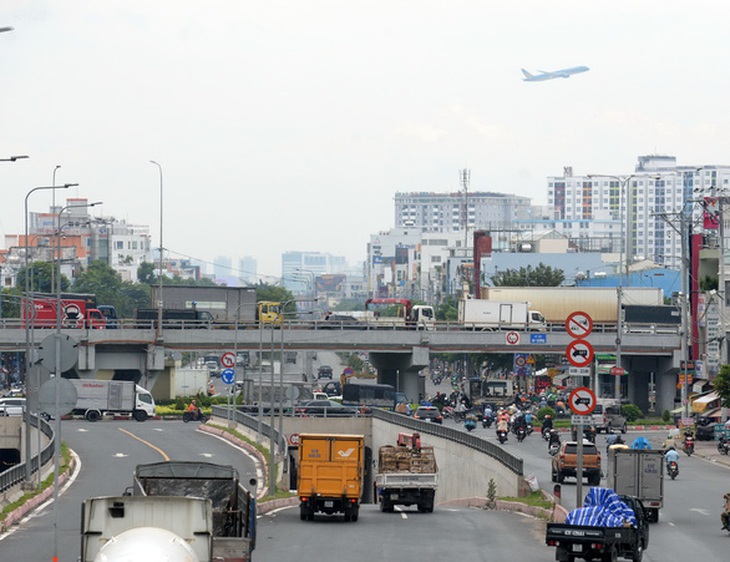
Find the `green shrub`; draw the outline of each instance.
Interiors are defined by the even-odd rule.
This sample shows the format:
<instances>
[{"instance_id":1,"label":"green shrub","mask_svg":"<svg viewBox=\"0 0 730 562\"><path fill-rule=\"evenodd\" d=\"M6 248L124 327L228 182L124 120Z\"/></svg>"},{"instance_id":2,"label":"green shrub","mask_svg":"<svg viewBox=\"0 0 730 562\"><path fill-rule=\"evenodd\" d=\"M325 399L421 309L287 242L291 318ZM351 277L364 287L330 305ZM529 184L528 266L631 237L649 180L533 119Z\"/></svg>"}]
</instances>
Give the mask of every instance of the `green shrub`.
<instances>
[{"instance_id":1,"label":"green shrub","mask_svg":"<svg viewBox=\"0 0 730 562\"><path fill-rule=\"evenodd\" d=\"M554 409L548 406L541 408L537 411L537 416L538 420L542 421L548 413L553 418L557 417L556 416Z\"/></svg>"},{"instance_id":2,"label":"green shrub","mask_svg":"<svg viewBox=\"0 0 730 562\"><path fill-rule=\"evenodd\" d=\"M622 412L627 419L628 422L633 422L643 417L645 415L640 408L634 404L627 404L622 407Z\"/></svg>"},{"instance_id":3,"label":"green shrub","mask_svg":"<svg viewBox=\"0 0 730 562\"><path fill-rule=\"evenodd\" d=\"M665 409L662 413L662 419L665 423L670 422L671 418L671 415L669 411Z\"/></svg>"}]
</instances>

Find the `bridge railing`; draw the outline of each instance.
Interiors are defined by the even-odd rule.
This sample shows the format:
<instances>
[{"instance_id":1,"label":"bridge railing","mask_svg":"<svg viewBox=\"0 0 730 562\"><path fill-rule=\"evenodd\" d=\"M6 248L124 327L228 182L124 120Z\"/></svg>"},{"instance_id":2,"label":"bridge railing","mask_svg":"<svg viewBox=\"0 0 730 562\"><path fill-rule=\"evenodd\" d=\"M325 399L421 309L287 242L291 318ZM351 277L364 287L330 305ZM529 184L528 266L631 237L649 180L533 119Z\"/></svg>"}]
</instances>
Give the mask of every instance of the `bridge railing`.
<instances>
[{"instance_id":1,"label":"bridge railing","mask_svg":"<svg viewBox=\"0 0 730 562\"><path fill-rule=\"evenodd\" d=\"M286 440L276 429L271 427L267 422L267 418L265 415L261 422L261 433L266 439L270 439L273 435L275 445L278 450L285 451L287 444ZM234 421L254 431L258 431L259 427L259 418L248 413L237 409L232 409L231 411ZM228 410L226 406L212 405L212 412L215 417L224 418L228 418Z\"/></svg>"},{"instance_id":2,"label":"bridge railing","mask_svg":"<svg viewBox=\"0 0 730 562\"><path fill-rule=\"evenodd\" d=\"M424 434L428 434L455 442L490 456L518 475L523 476L523 459L514 456L503 448L480 437L463 431L426 421L419 420L400 414L383 410L373 410L372 417Z\"/></svg>"},{"instance_id":3,"label":"bridge railing","mask_svg":"<svg viewBox=\"0 0 730 562\"><path fill-rule=\"evenodd\" d=\"M49 443L40 451L40 466L44 466L52 459L55 445L54 434L53 429L49 423L33 414L30 419L31 426L38 428L40 424L40 431L49 438ZM25 480L26 472L25 462L22 462L0 473L0 492L4 492L13 487L20 484ZM38 469L38 455L34 455L31 460L31 475L37 473Z\"/></svg>"}]
</instances>

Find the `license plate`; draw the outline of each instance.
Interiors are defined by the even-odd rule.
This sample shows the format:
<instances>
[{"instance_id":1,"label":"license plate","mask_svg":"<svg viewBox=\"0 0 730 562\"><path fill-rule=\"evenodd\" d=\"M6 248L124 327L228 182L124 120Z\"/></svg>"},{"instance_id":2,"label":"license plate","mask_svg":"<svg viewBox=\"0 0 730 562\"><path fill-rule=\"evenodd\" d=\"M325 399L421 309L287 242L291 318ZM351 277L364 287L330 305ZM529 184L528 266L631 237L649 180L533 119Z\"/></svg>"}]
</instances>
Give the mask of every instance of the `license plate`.
<instances>
[{"instance_id":1,"label":"license plate","mask_svg":"<svg viewBox=\"0 0 730 562\"><path fill-rule=\"evenodd\" d=\"M333 501L331 500L328 500L324 501L324 507L333 507Z\"/></svg>"},{"instance_id":2,"label":"license plate","mask_svg":"<svg viewBox=\"0 0 730 562\"><path fill-rule=\"evenodd\" d=\"M575 552L582 552L582 545L580 544L573 544L572 547L572 551Z\"/></svg>"}]
</instances>

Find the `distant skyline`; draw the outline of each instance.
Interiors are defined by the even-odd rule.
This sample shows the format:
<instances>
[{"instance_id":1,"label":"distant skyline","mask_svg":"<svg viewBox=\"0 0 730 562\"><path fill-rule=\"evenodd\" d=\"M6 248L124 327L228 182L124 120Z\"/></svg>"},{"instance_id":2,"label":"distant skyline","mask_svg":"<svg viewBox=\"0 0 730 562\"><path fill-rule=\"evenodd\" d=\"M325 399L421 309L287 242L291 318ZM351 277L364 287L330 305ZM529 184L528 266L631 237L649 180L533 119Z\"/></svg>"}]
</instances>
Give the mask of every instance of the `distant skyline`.
<instances>
[{"instance_id":1,"label":"distant skyline","mask_svg":"<svg viewBox=\"0 0 730 562\"><path fill-rule=\"evenodd\" d=\"M729 164L730 124L725 92L730 89L730 75L721 71L730 55L725 27L730 6L713 1L621 0L605 3L570 0L505 2L466 0L385 1L283 0L255 3L224 0L206 4L191 1L4 0L0 28L13 27L0 35L0 159L27 154L29 159L0 163L0 235L23 232L23 198L32 187L51 184L55 167L57 183L79 183L66 194L105 202L91 212L150 226L153 248L159 247L159 174L150 159L160 163L163 174L163 245L174 255L213 264L215 256L254 257L259 275L280 278L282 252L322 252L344 257L351 263L364 260L370 234L393 228L393 197L399 191L459 192L460 169L471 169L470 190L514 194L531 198L534 205L546 204L546 179L571 166L577 174L631 174L639 154L674 154L679 165ZM527 83L519 69L560 69L577 65L591 68L578 78ZM30 210L48 209L51 195L44 191L29 198Z\"/></svg>"}]
</instances>

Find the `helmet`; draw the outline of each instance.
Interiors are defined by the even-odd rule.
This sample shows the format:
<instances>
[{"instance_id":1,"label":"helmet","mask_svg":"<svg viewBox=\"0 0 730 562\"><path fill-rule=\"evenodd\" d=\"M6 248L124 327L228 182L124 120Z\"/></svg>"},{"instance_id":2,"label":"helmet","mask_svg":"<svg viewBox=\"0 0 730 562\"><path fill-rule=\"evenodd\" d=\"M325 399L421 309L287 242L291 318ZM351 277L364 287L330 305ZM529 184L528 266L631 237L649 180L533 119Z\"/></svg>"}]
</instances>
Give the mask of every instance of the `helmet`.
<instances>
[{"instance_id":1,"label":"helmet","mask_svg":"<svg viewBox=\"0 0 730 562\"><path fill-rule=\"evenodd\" d=\"M547 419L551 418L551 414L546 414L545 417Z\"/></svg>"}]
</instances>

